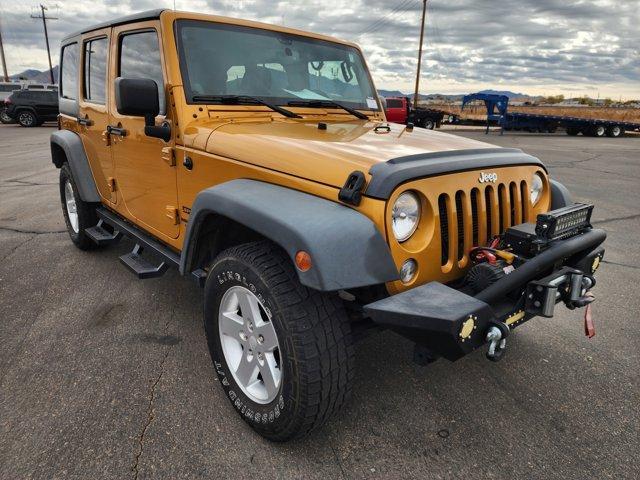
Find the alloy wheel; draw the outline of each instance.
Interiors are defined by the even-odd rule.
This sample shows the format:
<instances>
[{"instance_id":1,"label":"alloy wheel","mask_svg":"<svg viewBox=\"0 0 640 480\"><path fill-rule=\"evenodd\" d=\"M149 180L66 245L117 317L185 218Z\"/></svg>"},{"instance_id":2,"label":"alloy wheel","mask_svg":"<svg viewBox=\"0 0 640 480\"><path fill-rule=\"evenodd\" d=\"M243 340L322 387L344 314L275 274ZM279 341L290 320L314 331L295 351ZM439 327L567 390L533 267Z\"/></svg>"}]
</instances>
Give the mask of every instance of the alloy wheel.
<instances>
[{"instance_id":1,"label":"alloy wheel","mask_svg":"<svg viewBox=\"0 0 640 480\"><path fill-rule=\"evenodd\" d=\"M225 292L220 304L218 319L220 339L225 360L237 384L250 399L259 404L268 404L276 398L282 382L282 371L279 342L270 316L262 303L254 293L242 286L234 286Z\"/></svg>"},{"instance_id":2,"label":"alloy wheel","mask_svg":"<svg viewBox=\"0 0 640 480\"><path fill-rule=\"evenodd\" d=\"M35 124L35 119L32 114L31 114L27 112L24 112L19 114L19 122L21 125L29 127Z\"/></svg>"},{"instance_id":3,"label":"alloy wheel","mask_svg":"<svg viewBox=\"0 0 640 480\"><path fill-rule=\"evenodd\" d=\"M65 194L65 201L68 218L72 228L75 233L79 233L79 219L77 210L77 206L72 186L69 180L66 181L64 190Z\"/></svg>"}]
</instances>

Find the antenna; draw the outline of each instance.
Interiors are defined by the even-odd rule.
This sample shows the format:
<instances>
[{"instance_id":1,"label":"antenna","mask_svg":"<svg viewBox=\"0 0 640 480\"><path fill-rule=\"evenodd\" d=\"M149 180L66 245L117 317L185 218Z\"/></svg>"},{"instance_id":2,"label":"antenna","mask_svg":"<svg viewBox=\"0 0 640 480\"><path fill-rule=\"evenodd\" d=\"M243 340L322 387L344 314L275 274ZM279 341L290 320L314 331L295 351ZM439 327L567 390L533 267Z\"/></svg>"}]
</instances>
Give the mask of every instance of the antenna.
<instances>
[{"instance_id":1,"label":"antenna","mask_svg":"<svg viewBox=\"0 0 640 480\"><path fill-rule=\"evenodd\" d=\"M31 18L42 19L43 23L45 37L48 57L49 65L49 69L51 84L55 83L52 67L50 48L47 27L46 20L56 20L59 18L55 17L46 16L45 11L49 9L42 4L40 4L41 15L31 15Z\"/></svg>"}]
</instances>

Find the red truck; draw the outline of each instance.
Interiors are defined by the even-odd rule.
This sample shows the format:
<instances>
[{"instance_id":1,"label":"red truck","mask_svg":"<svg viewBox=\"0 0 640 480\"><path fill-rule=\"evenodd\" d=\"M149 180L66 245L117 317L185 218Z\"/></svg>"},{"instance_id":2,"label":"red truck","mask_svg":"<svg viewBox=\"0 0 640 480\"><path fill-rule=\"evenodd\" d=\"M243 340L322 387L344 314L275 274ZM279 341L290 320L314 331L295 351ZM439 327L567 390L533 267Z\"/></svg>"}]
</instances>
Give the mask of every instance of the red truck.
<instances>
[{"instance_id":1,"label":"red truck","mask_svg":"<svg viewBox=\"0 0 640 480\"><path fill-rule=\"evenodd\" d=\"M403 124L412 123L418 127L430 129L439 128L444 119L451 123L455 123L455 116L440 110L420 108L413 108L412 104L408 97L394 97L390 98L386 98L386 105L385 109L387 120L391 122Z\"/></svg>"}]
</instances>

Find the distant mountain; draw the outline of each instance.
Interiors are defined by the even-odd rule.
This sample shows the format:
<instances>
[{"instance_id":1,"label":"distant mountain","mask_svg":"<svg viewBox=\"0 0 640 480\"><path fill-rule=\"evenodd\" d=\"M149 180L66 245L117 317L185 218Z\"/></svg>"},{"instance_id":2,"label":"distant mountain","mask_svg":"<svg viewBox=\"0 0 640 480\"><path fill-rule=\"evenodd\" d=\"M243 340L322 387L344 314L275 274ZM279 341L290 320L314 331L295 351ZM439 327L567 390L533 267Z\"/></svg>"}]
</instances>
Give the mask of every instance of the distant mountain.
<instances>
[{"instance_id":1,"label":"distant mountain","mask_svg":"<svg viewBox=\"0 0 640 480\"><path fill-rule=\"evenodd\" d=\"M510 91L500 91L489 89L485 90L482 90L477 93L500 95L504 95L508 97L510 98L508 99L517 98L522 98L526 97L526 98L530 97L530 95L522 93L517 93Z\"/></svg>"},{"instance_id":2,"label":"distant mountain","mask_svg":"<svg viewBox=\"0 0 640 480\"><path fill-rule=\"evenodd\" d=\"M12 76L9 77L13 81L24 80L28 80L32 81L36 83L50 83L49 69L42 71L34 69L28 69ZM54 79L57 84L58 78L59 67L54 65L53 70Z\"/></svg>"},{"instance_id":3,"label":"distant mountain","mask_svg":"<svg viewBox=\"0 0 640 480\"><path fill-rule=\"evenodd\" d=\"M419 100L421 101L432 100L457 101L462 99L463 94L456 94L452 95L442 94L419 94ZM510 91L500 91L488 89L489 90L481 90L479 93L502 95L507 95L510 99L515 98L531 98L529 95L521 93L517 93ZM413 93L403 93L397 90L392 91L381 89L377 92L385 98L390 97L403 97L405 96L413 98Z\"/></svg>"},{"instance_id":4,"label":"distant mountain","mask_svg":"<svg viewBox=\"0 0 640 480\"><path fill-rule=\"evenodd\" d=\"M379 95L386 98L391 97L401 97L408 96L410 95L402 93L398 90L394 90L390 91L390 90L379 89L378 92Z\"/></svg>"}]
</instances>

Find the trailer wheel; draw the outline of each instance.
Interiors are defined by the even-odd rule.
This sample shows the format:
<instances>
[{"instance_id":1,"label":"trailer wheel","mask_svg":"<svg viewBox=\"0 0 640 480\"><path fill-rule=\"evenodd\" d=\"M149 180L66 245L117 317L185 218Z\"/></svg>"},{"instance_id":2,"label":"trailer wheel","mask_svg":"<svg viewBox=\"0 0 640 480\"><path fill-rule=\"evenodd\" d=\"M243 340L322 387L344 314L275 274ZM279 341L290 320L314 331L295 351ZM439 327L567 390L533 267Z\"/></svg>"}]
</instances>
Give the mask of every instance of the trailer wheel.
<instances>
[{"instance_id":1,"label":"trailer wheel","mask_svg":"<svg viewBox=\"0 0 640 480\"><path fill-rule=\"evenodd\" d=\"M566 130L567 135L573 136L577 136L580 132L580 129L575 127L567 127Z\"/></svg>"},{"instance_id":2,"label":"trailer wheel","mask_svg":"<svg viewBox=\"0 0 640 480\"><path fill-rule=\"evenodd\" d=\"M606 128L604 125L598 124L591 128L590 135L590 136L599 137L604 137L606 134Z\"/></svg>"},{"instance_id":3,"label":"trailer wheel","mask_svg":"<svg viewBox=\"0 0 640 480\"><path fill-rule=\"evenodd\" d=\"M607 136L615 138L622 136L624 132L623 128L618 125L614 125L607 128L607 133L606 131Z\"/></svg>"}]
</instances>

